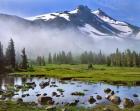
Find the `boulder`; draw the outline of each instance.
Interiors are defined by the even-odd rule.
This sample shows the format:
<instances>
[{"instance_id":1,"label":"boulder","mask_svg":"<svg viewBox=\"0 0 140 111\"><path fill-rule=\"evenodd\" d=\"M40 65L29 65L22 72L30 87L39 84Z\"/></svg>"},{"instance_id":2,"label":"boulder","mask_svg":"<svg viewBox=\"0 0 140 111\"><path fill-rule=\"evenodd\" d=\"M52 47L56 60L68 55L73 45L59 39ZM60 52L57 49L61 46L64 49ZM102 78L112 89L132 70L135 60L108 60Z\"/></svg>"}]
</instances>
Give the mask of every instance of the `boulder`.
<instances>
[{"instance_id":1,"label":"boulder","mask_svg":"<svg viewBox=\"0 0 140 111\"><path fill-rule=\"evenodd\" d=\"M123 106L126 108L130 108L134 106L134 104L133 100L126 98L123 100Z\"/></svg>"},{"instance_id":2,"label":"boulder","mask_svg":"<svg viewBox=\"0 0 140 111\"><path fill-rule=\"evenodd\" d=\"M113 95L109 97L109 99L112 103L116 104L120 104L121 100L119 96Z\"/></svg>"},{"instance_id":3,"label":"boulder","mask_svg":"<svg viewBox=\"0 0 140 111\"><path fill-rule=\"evenodd\" d=\"M42 104L47 104L45 103L49 104L48 103L53 101L54 100L50 97L46 96L39 96L38 98L38 102Z\"/></svg>"}]
</instances>

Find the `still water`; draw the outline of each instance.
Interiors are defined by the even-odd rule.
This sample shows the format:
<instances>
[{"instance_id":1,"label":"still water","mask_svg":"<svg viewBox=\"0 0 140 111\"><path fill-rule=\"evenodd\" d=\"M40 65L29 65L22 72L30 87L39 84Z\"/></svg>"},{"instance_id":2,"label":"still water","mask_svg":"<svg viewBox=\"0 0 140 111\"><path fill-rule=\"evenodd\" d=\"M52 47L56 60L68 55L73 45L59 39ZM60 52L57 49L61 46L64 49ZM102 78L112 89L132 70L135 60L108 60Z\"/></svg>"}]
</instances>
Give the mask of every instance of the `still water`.
<instances>
[{"instance_id":1,"label":"still water","mask_svg":"<svg viewBox=\"0 0 140 111\"><path fill-rule=\"evenodd\" d=\"M34 102L38 104L39 105L38 100L37 102L38 95L37 97L38 93L40 95L46 94L46 96L48 96L52 97L55 102L55 104L59 105L63 105L67 103L70 103L76 100L79 100L78 106L92 107L98 104L109 104L110 102L105 98L106 94L104 93L104 89L109 88L114 91L117 96L121 97L121 99L126 98L132 99L135 103L135 104L139 104L140 102L140 86L131 86L133 87L127 86L119 86L111 85L103 83L91 83L78 81L74 81L70 80L62 81L58 79L52 78L37 77L29 78L15 77L11 77L7 76L9 77L1 77L0 80L0 89L3 90L7 90L7 86L10 85L16 86L17 85L21 85L21 86L27 83L35 82L36 86L33 88L28 89L30 90L24 91L21 88L19 91L15 91L15 95L12 98L12 100L16 100L16 98L22 98L24 102ZM96 98L97 95L103 96L101 100L97 100L94 104L90 104L88 101L91 95L92 96ZM84 96L73 96L70 94L74 92L81 92L85 94ZM47 82L50 84L42 89L39 84L42 82ZM56 92L59 96L57 97L52 95L53 92ZM56 89L61 89L64 91L63 94ZM133 94L137 94L139 96L137 97L133 97ZM28 94L28 96L23 97L21 96L25 94ZM121 108L121 103L120 106Z\"/></svg>"}]
</instances>

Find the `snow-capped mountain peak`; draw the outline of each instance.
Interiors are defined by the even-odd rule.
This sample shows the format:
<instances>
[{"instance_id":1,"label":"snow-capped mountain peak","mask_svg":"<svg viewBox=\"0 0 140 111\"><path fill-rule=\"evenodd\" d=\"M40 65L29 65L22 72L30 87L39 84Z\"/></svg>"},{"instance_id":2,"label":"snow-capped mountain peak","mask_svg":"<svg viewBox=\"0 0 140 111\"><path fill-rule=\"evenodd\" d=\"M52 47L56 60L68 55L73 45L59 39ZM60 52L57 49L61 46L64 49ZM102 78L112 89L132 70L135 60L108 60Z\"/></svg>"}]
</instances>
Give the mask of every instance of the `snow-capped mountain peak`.
<instances>
[{"instance_id":1,"label":"snow-capped mountain peak","mask_svg":"<svg viewBox=\"0 0 140 111\"><path fill-rule=\"evenodd\" d=\"M117 20L111 17L103 11L100 9L93 11L86 6L80 5L77 8L71 11L58 12L54 13L50 13L37 16L28 18L26 19L33 21L33 22L38 21L38 20L49 24L57 27L58 26L65 26L67 27L72 26L76 27L81 30L87 34L87 33L93 36L96 35L100 36L102 38L101 36L108 35L114 35L123 38L129 37L134 35L138 33L139 28L129 24L128 23ZM88 30L89 29L95 29L94 31ZM86 29L87 26L90 26L90 28L89 27ZM97 33L98 32L100 33Z\"/></svg>"}]
</instances>

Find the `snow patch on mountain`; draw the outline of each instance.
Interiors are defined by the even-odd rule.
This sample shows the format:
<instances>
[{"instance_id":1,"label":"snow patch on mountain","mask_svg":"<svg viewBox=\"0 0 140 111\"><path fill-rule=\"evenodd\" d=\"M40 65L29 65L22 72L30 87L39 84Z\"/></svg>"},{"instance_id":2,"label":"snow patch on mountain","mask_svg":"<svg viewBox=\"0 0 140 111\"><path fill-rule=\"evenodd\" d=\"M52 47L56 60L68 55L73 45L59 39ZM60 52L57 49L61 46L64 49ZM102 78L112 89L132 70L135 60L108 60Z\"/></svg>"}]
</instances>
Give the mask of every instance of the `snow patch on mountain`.
<instances>
[{"instance_id":1,"label":"snow patch on mountain","mask_svg":"<svg viewBox=\"0 0 140 111\"><path fill-rule=\"evenodd\" d=\"M42 20L47 21L51 19L55 19L57 17L61 17L69 21L71 21L69 19L69 15L64 13L48 13L50 14L45 14L33 17L26 18L29 20L33 20L31 21L38 20Z\"/></svg>"},{"instance_id":2,"label":"snow patch on mountain","mask_svg":"<svg viewBox=\"0 0 140 111\"><path fill-rule=\"evenodd\" d=\"M133 31L129 26L127 23L120 21L118 21L110 17L102 11L100 10L95 10L97 11L92 11L92 13L99 17L101 19L105 22L106 22L110 25L118 30L122 31L121 32L119 35L119 36L123 36L126 37L132 34L133 32Z\"/></svg>"}]
</instances>

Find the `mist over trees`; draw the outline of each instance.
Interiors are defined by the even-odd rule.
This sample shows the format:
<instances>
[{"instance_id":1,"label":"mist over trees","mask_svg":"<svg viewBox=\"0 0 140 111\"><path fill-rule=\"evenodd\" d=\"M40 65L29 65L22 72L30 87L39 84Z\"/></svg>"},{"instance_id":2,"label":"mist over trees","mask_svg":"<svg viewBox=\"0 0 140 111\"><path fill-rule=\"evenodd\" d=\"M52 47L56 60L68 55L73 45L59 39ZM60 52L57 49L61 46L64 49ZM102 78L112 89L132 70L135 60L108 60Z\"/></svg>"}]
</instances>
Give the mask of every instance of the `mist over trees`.
<instances>
[{"instance_id":1,"label":"mist over trees","mask_svg":"<svg viewBox=\"0 0 140 111\"><path fill-rule=\"evenodd\" d=\"M5 50L5 53L4 51L2 43L0 41L0 72L7 70L9 71L13 71L21 69L27 70L31 64L31 66L34 65L45 66L48 64L95 64L111 66L124 67L139 67L140 65L140 53L135 52L137 51L132 51L129 49L128 49L123 52L119 51L119 49L117 48L115 53L109 54L107 55L103 53L102 52L101 50L97 53L90 51L86 51L78 55L73 55L72 52L69 51L69 52L62 51L58 53L49 53L48 57L42 56L37 56L36 60L32 60L32 58L30 58L32 62L33 63L29 63L29 60L27 56L25 48L21 51L21 60L17 59L15 51L15 45L13 39L10 39L8 46Z\"/></svg>"},{"instance_id":2,"label":"mist over trees","mask_svg":"<svg viewBox=\"0 0 140 111\"><path fill-rule=\"evenodd\" d=\"M20 64L16 59L15 47L13 39L10 39L9 43L8 44L8 48L7 46L6 50L4 54L3 47L3 46L1 42L0 43L0 72L6 72L4 71L9 72L14 71L19 68L23 69L27 69L28 67L28 61L27 56L25 51L25 47L22 51L21 59Z\"/></svg>"}]
</instances>

